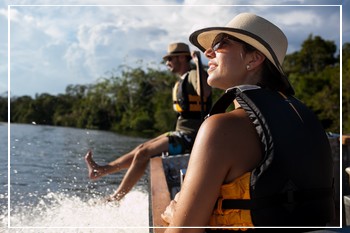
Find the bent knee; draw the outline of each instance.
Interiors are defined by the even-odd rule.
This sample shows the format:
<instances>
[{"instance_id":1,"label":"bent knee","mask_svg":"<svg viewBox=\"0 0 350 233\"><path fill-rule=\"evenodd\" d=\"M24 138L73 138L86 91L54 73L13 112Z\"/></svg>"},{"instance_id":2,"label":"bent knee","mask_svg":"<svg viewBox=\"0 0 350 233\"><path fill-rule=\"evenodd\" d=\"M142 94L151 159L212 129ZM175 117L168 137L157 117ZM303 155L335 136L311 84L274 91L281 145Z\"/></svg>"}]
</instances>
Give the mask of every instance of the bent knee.
<instances>
[{"instance_id":1,"label":"bent knee","mask_svg":"<svg viewBox=\"0 0 350 233\"><path fill-rule=\"evenodd\" d=\"M146 147L143 147L139 148L135 154L134 159L135 162L144 162L149 160L150 158L149 151Z\"/></svg>"},{"instance_id":2,"label":"bent knee","mask_svg":"<svg viewBox=\"0 0 350 233\"><path fill-rule=\"evenodd\" d=\"M144 146L144 143L141 144L137 146L137 150L141 150Z\"/></svg>"}]
</instances>

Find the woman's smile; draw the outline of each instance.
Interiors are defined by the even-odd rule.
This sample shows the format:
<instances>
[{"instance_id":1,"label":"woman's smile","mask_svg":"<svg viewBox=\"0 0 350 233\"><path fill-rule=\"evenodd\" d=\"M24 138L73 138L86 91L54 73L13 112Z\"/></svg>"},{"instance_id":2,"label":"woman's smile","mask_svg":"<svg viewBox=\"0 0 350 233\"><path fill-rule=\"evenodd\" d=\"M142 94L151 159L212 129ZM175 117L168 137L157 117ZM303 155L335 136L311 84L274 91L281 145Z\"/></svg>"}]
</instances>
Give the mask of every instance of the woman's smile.
<instances>
[{"instance_id":1,"label":"woman's smile","mask_svg":"<svg viewBox=\"0 0 350 233\"><path fill-rule=\"evenodd\" d=\"M217 64L216 62L210 61L209 60L208 65L209 67L207 73L208 71L208 75L209 74L214 70L216 69L218 65Z\"/></svg>"}]
</instances>

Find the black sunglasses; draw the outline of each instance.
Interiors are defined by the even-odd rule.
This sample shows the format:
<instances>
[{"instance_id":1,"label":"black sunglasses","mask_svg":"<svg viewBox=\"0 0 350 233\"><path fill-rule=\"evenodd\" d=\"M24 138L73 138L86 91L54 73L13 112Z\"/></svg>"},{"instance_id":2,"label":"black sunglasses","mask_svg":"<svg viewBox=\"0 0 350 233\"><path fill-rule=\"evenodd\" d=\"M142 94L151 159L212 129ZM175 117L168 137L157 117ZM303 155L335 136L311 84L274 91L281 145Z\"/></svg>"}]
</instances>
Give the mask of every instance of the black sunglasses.
<instances>
[{"instance_id":1,"label":"black sunglasses","mask_svg":"<svg viewBox=\"0 0 350 233\"><path fill-rule=\"evenodd\" d=\"M166 58L163 60L170 62L175 58L179 56L170 56Z\"/></svg>"},{"instance_id":2,"label":"black sunglasses","mask_svg":"<svg viewBox=\"0 0 350 233\"><path fill-rule=\"evenodd\" d=\"M228 43L228 41L235 41L241 43L243 43L243 41L233 36L223 33L219 34L218 34L213 41L211 48L213 51L217 51L217 50L222 48L224 45Z\"/></svg>"}]
</instances>

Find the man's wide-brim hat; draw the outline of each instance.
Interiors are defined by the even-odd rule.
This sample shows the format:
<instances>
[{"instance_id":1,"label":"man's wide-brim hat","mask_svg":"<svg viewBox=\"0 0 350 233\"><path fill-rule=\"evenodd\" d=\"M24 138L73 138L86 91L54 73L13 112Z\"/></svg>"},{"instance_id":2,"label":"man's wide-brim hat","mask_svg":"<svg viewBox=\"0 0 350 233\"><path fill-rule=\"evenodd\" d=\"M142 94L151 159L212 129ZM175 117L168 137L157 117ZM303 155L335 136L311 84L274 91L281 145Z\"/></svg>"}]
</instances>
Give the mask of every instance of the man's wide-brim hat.
<instances>
[{"instance_id":1,"label":"man's wide-brim hat","mask_svg":"<svg viewBox=\"0 0 350 233\"><path fill-rule=\"evenodd\" d=\"M168 58L169 57L174 56L178 56L182 55L191 56L190 50L188 45L184 43L173 43L168 45L168 52L163 58L164 60Z\"/></svg>"},{"instance_id":2,"label":"man's wide-brim hat","mask_svg":"<svg viewBox=\"0 0 350 233\"><path fill-rule=\"evenodd\" d=\"M282 66L286 53L288 45L287 39L284 33L274 24L263 18L251 13L241 13L235 17L224 27L210 27L195 31L190 36L190 42L204 52L206 50L211 47L213 41L219 34L223 33L231 35L241 40L254 47L265 55L268 60L275 66L280 73L284 83L285 83L287 91L293 95L294 91L283 71Z\"/></svg>"}]
</instances>

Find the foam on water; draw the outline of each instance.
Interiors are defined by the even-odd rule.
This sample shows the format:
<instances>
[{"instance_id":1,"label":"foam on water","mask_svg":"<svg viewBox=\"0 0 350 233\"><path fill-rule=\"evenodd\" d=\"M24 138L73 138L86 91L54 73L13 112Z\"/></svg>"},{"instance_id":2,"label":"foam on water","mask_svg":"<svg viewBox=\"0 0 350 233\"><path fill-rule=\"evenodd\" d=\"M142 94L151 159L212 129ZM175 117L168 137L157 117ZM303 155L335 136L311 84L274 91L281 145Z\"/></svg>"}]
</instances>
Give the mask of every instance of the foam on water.
<instances>
[{"instance_id":1,"label":"foam on water","mask_svg":"<svg viewBox=\"0 0 350 233\"><path fill-rule=\"evenodd\" d=\"M120 203L105 203L101 201L101 197L94 197L88 200L83 200L79 197L75 196L71 196L61 193L50 193L40 198L39 203L34 206L23 206L12 208L10 219L10 228L3 232L80 232L129 232L134 233L149 232L148 203L148 194L144 192L135 190L130 192ZM0 227L6 227L8 220L7 215L2 213Z\"/></svg>"}]
</instances>

